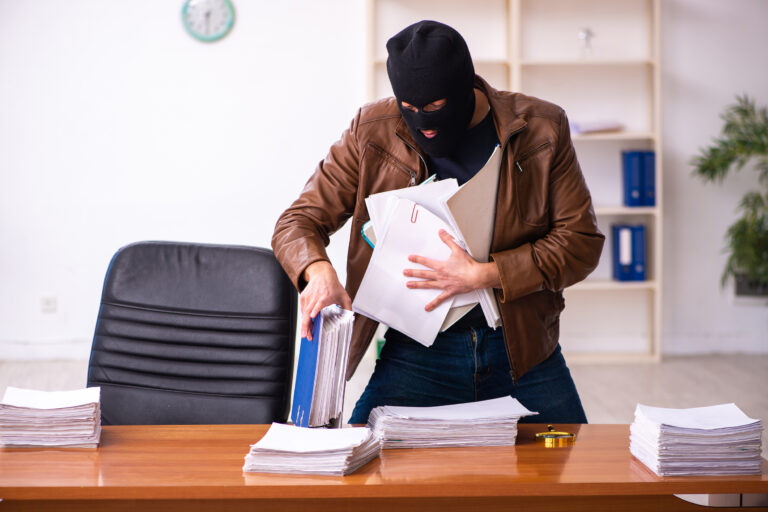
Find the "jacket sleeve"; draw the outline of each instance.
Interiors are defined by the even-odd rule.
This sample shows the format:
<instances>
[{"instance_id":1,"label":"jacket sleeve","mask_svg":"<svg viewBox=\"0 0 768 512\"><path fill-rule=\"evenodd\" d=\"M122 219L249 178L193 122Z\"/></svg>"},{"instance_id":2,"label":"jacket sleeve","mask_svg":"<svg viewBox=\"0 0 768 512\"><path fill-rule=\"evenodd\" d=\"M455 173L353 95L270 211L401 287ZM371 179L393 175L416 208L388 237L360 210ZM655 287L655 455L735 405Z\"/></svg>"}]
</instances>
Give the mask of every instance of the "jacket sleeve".
<instances>
[{"instance_id":1,"label":"jacket sleeve","mask_svg":"<svg viewBox=\"0 0 768 512\"><path fill-rule=\"evenodd\" d=\"M354 210L359 178L359 150L357 136L360 114L359 110L349 128L344 131L340 139L332 145L327 156L318 165L313 175L309 178L297 200L278 218L272 238L272 247L276 257L297 289L301 290L306 284L303 278L303 271L312 263L323 260L329 261L325 248L329 245L330 236L348 220Z\"/></svg>"},{"instance_id":2,"label":"jacket sleeve","mask_svg":"<svg viewBox=\"0 0 768 512\"><path fill-rule=\"evenodd\" d=\"M497 266L502 287L501 302L507 302L543 289L559 291L584 279L597 266L604 242L604 236L598 229L589 191L581 171L571 139L567 117L561 112L558 136L549 177L550 231L541 238L514 248L490 254Z\"/></svg>"}]
</instances>

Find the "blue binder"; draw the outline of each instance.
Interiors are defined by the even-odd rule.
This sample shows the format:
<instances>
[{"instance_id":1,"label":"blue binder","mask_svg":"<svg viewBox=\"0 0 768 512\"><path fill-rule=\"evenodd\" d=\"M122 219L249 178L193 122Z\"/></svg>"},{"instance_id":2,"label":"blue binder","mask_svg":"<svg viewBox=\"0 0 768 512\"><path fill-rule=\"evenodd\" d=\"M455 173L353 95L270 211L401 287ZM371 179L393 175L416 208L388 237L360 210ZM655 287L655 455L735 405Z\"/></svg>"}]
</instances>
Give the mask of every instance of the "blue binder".
<instances>
[{"instance_id":1,"label":"blue binder","mask_svg":"<svg viewBox=\"0 0 768 512\"><path fill-rule=\"evenodd\" d=\"M636 281L644 281L646 278L646 229L644 225L632 226L632 265L631 280Z\"/></svg>"},{"instance_id":2,"label":"blue binder","mask_svg":"<svg viewBox=\"0 0 768 512\"><path fill-rule=\"evenodd\" d=\"M642 192L642 206L655 206L656 202L655 195L655 152L651 151L642 151L641 156Z\"/></svg>"},{"instance_id":3,"label":"blue binder","mask_svg":"<svg viewBox=\"0 0 768 512\"><path fill-rule=\"evenodd\" d=\"M646 229L644 225L612 225L613 278L619 281L642 281L646 279Z\"/></svg>"},{"instance_id":4,"label":"blue binder","mask_svg":"<svg viewBox=\"0 0 768 512\"><path fill-rule=\"evenodd\" d=\"M313 319L312 342L305 337L301 339L291 415L292 420L295 425L302 427L308 426L314 390L322 320L322 312Z\"/></svg>"},{"instance_id":5,"label":"blue binder","mask_svg":"<svg viewBox=\"0 0 768 512\"><path fill-rule=\"evenodd\" d=\"M637 151L622 151L623 173L623 180L624 202L624 206L641 206L643 201L642 192L643 183L642 172L642 159L641 152Z\"/></svg>"}]
</instances>

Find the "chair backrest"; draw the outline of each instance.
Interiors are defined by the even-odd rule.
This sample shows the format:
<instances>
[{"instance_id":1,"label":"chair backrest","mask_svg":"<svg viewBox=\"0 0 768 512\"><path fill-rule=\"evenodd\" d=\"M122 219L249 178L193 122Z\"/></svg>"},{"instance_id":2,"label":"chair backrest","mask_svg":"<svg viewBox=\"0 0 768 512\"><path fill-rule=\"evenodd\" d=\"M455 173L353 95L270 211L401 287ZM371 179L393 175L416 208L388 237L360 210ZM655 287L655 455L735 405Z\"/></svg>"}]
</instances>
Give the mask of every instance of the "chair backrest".
<instances>
[{"instance_id":1,"label":"chair backrest","mask_svg":"<svg viewBox=\"0 0 768 512\"><path fill-rule=\"evenodd\" d=\"M88 371L88 386L101 386L102 423L107 424L231 424L285 422L289 409L298 294L271 251L263 248L164 242L139 242L122 248L114 255L106 274Z\"/></svg>"}]
</instances>

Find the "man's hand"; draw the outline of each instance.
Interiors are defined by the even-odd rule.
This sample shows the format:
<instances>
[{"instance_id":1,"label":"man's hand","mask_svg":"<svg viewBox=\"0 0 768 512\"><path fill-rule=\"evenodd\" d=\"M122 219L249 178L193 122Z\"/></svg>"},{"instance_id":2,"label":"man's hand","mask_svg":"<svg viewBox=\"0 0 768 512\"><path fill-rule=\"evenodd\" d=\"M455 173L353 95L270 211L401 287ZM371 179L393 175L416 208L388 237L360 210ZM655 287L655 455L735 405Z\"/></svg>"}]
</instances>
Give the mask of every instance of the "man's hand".
<instances>
[{"instance_id":1,"label":"man's hand","mask_svg":"<svg viewBox=\"0 0 768 512\"><path fill-rule=\"evenodd\" d=\"M339 304L343 309L352 310L351 299L340 282L334 269L328 261L318 261L309 265L304 272L304 278L308 283L300 295L301 321L301 336L312 340L312 320L324 307L334 304Z\"/></svg>"},{"instance_id":2,"label":"man's hand","mask_svg":"<svg viewBox=\"0 0 768 512\"><path fill-rule=\"evenodd\" d=\"M495 263L480 263L473 259L465 250L458 246L450 234L444 230L440 230L439 235L442 241L452 250L448 259L443 261L431 259L417 255L409 255L409 261L428 267L431 270L415 269L404 269L403 274L408 277L414 277L422 279L418 281L409 281L405 284L410 288L419 289L439 289L443 290L439 296L425 306L425 311L431 311L444 301L454 296L477 289L492 287L501 288L498 270Z\"/></svg>"}]
</instances>

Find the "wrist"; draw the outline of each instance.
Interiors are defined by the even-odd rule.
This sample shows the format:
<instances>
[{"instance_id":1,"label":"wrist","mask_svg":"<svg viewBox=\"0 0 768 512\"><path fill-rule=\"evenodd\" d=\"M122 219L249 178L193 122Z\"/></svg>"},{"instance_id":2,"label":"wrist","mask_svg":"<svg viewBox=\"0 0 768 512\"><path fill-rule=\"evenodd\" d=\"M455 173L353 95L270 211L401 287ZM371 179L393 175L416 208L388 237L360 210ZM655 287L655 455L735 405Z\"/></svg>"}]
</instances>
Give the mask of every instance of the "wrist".
<instances>
[{"instance_id":1,"label":"wrist","mask_svg":"<svg viewBox=\"0 0 768 512\"><path fill-rule=\"evenodd\" d=\"M497 266L494 262L490 262L486 263L478 263L479 277L479 288L501 288L500 278Z\"/></svg>"},{"instance_id":2,"label":"wrist","mask_svg":"<svg viewBox=\"0 0 768 512\"><path fill-rule=\"evenodd\" d=\"M314 277L320 274L325 273L331 273L335 274L335 271L329 261L325 260L320 260L312 263L304 269L303 276L304 280L308 283Z\"/></svg>"}]
</instances>

